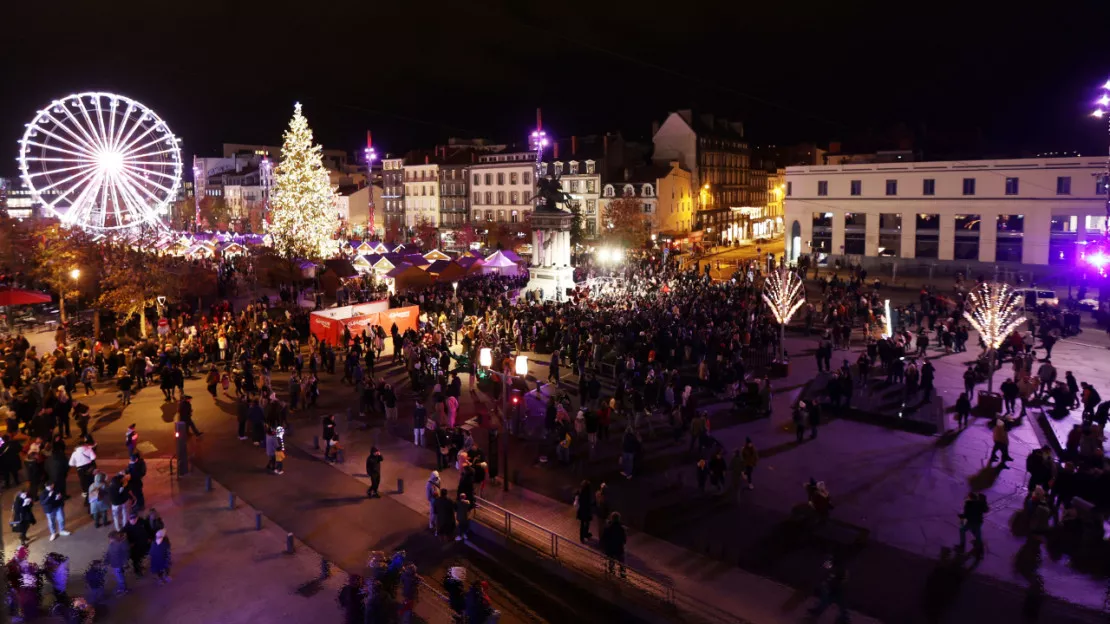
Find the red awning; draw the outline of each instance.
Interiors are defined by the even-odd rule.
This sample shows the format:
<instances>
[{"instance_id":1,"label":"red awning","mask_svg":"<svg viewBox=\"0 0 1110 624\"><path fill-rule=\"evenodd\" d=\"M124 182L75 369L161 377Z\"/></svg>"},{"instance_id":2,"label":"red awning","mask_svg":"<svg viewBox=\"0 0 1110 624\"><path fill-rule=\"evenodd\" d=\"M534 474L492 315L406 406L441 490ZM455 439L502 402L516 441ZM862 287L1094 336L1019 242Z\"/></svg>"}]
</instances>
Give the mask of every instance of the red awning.
<instances>
[{"instance_id":1,"label":"red awning","mask_svg":"<svg viewBox=\"0 0 1110 624\"><path fill-rule=\"evenodd\" d=\"M44 303L48 303L52 301L52 297L44 293L19 289L6 288L0 288L0 306L23 305Z\"/></svg>"}]
</instances>

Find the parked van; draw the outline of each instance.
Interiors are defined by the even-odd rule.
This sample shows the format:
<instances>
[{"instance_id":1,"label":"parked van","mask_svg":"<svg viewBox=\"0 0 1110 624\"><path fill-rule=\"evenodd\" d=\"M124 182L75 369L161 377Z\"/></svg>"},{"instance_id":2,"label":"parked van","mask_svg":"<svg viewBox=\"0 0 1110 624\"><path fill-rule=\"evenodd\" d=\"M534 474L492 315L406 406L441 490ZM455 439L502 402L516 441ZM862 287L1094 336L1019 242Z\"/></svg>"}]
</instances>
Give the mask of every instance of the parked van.
<instances>
[{"instance_id":1,"label":"parked van","mask_svg":"<svg viewBox=\"0 0 1110 624\"><path fill-rule=\"evenodd\" d=\"M1025 309L1031 309L1040 305L1059 306L1059 301L1055 292L1051 290L1038 288L1024 288L1015 290L1017 295L1023 298Z\"/></svg>"}]
</instances>

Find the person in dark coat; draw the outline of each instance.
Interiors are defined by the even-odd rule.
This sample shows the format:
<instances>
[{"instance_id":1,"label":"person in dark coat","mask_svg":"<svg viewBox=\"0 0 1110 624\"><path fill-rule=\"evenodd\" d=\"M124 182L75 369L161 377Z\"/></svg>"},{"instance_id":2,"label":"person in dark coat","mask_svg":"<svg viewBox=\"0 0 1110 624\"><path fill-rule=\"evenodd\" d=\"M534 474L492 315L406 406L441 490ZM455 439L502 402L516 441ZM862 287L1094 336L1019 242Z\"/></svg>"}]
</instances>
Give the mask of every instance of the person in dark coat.
<instances>
[{"instance_id":1,"label":"person in dark coat","mask_svg":"<svg viewBox=\"0 0 1110 624\"><path fill-rule=\"evenodd\" d=\"M459 493L456 505L456 515L458 530L458 534L455 539L457 541L463 541L469 538L470 516L472 509L472 503L465 493Z\"/></svg>"},{"instance_id":2,"label":"person in dark coat","mask_svg":"<svg viewBox=\"0 0 1110 624\"><path fill-rule=\"evenodd\" d=\"M608 558L608 574L614 574L616 566L619 565L621 578L625 578L626 574L624 565L627 536L621 521L621 515L617 512L612 512L600 537L602 551Z\"/></svg>"},{"instance_id":3,"label":"person in dark coat","mask_svg":"<svg viewBox=\"0 0 1110 624\"><path fill-rule=\"evenodd\" d=\"M811 430L811 434L810 439L816 439L818 432L818 427L821 417L821 411L819 402L814 401L808 411L808 419Z\"/></svg>"},{"instance_id":4,"label":"person in dark coat","mask_svg":"<svg viewBox=\"0 0 1110 624\"><path fill-rule=\"evenodd\" d=\"M367 595L362 576L356 574L348 576L348 581L340 591L338 601L344 612L343 624L363 624L365 619L364 614Z\"/></svg>"},{"instance_id":5,"label":"person in dark coat","mask_svg":"<svg viewBox=\"0 0 1110 624\"><path fill-rule=\"evenodd\" d=\"M590 524L593 518L595 500L593 491L589 480L584 480L581 484L575 498L576 504L576 516L580 525L580 542L585 543L593 536L590 530Z\"/></svg>"},{"instance_id":6,"label":"person in dark coat","mask_svg":"<svg viewBox=\"0 0 1110 624\"><path fill-rule=\"evenodd\" d=\"M184 423L187 435L191 432L193 435L200 436L204 434L197 428L193 419L193 407L191 403L191 395L183 394L179 403L178 410L178 417L180 422Z\"/></svg>"},{"instance_id":7,"label":"person in dark coat","mask_svg":"<svg viewBox=\"0 0 1110 624\"><path fill-rule=\"evenodd\" d=\"M126 567L129 555L129 550L126 536L121 532L113 531L109 533L109 545L104 560L107 565L112 571L117 581L116 595L128 593L126 582Z\"/></svg>"},{"instance_id":8,"label":"person in dark coat","mask_svg":"<svg viewBox=\"0 0 1110 624\"><path fill-rule=\"evenodd\" d=\"M53 448L50 456L45 463L45 471L49 482L52 483L55 489L63 498L67 498L66 489L66 485L69 469L69 462L66 454L64 448L56 445Z\"/></svg>"},{"instance_id":9,"label":"person in dark coat","mask_svg":"<svg viewBox=\"0 0 1110 624\"><path fill-rule=\"evenodd\" d=\"M381 479L381 465L383 458L378 448L373 446L366 460L366 470L368 475L371 480L371 484L367 491L367 496L371 498L381 498L378 490Z\"/></svg>"},{"instance_id":10,"label":"person in dark coat","mask_svg":"<svg viewBox=\"0 0 1110 624\"><path fill-rule=\"evenodd\" d=\"M166 583L172 580L169 574L171 565L171 545L164 528L156 531L154 540L150 546L150 565L151 571L160 584Z\"/></svg>"},{"instance_id":11,"label":"person in dark coat","mask_svg":"<svg viewBox=\"0 0 1110 624\"><path fill-rule=\"evenodd\" d=\"M143 577L143 560L149 552L152 535L148 524L144 518L132 513L123 531L128 542L129 554L133 569L137 577Z\"/></svg>"},{"instance_id":12,"label":"person in dark coat","mask_svg":"<svg viewBox=\"0 0 1110 624\"><path fill-rule=\"evenodd\" d=\"M967 392L962 392L956 402L957 423L960 428L965 428L968 424L971 411L971 404Z\"/></svg>"},{"instance_id":13,"label":"person in dark coat","mask_svg":"<svg viewBox=\"0 0 1110 624\"><path fill-rule=\"evenodd\" d=\"M135 451L131 456L126 472L129 477L128 486L135 500L132 510L136 512L141 511L145 506L145 497L143 487L143 480L147 473L147 469L145 461L141 456L139 452Z\"/></svg>"},{"instance_id":14,"label":"person in dark coat","mask_svg":"<svg viewBox=\"0 0 1110 624\"><path fill-rule=\"evenodd\" d=\"M25 545L28 543L27 532L31 526L37 523L33 513L33 501L28 490L24 490L17 495L13 501L12 514L10 525L13 532L19 534L21 545Z\"/></svg>"},{"instance_id":15,"label":"person in dark coat","mask_svg":"<svg viewBox=\"0 0 1110 624\"><path fill-rule=\"evenodd\" d=\"M441 487L439 497L434 501L433 506L435 515L436 535L444 539L449 539L453 536L456 526L456 513L455 504L450 500L447 489Z\"/></svg>"}]
</instances>

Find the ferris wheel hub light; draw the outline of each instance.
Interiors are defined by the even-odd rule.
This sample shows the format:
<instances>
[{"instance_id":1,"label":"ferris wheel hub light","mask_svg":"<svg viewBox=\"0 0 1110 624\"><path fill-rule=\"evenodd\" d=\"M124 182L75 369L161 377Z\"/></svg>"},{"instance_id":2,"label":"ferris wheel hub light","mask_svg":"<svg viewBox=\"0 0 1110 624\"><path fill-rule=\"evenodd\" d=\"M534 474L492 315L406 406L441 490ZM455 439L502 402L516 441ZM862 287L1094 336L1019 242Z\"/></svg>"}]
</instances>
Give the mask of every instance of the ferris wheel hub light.
<instances>
[{"instance_id":1,"label":"ferris wheel hub light","mask_svg":"<svg viewBox=\"0 0 1110 624\"><path fill-rule=\"evenodd\" d=\"M118 173L124 169L124 158L123 154L117 151L106 151L100 153L98 157L98 163L101 169L109 173Z\"/></svg>"}]
</instances>

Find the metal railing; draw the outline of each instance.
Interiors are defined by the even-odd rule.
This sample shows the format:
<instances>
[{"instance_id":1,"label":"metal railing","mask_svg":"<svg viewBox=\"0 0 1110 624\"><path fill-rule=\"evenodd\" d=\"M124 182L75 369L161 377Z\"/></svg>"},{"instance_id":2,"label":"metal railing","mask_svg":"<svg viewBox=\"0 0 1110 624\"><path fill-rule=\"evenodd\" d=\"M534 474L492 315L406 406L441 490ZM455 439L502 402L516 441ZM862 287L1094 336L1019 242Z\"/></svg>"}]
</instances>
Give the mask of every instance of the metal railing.
<instances>
[{"instance_id":1,"label":"metal railing","mask_svg":"<svg viewBox=\"0 0 1110 624\"><path fill-rule=\"evenodd\" d=\"M484 499L477 498L473 519L507 538L557 562L561 565L591 578L607 583L610 587L619 591L627 589L654 602L656 606L683 616L685 621L701 622L707 624L750 624L750 622L676 590L671 581L657 577L625 564L613 561L602 553L568 539L555 532Z\"/></svg>"}]
</instances>

